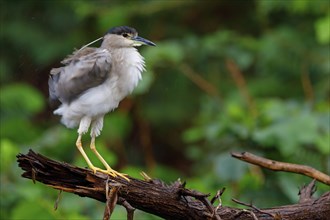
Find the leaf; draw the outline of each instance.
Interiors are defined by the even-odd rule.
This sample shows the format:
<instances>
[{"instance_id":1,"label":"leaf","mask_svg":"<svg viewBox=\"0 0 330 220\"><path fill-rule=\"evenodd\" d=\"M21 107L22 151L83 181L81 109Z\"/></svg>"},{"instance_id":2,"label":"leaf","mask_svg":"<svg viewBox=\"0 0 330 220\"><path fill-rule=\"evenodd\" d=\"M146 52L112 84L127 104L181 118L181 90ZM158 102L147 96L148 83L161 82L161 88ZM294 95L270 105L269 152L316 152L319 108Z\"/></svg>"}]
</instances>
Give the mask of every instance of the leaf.
<instances>
[{"instance_id":1,"label":"leaf","mask_svg":"<svg viewBox=\"0 0 330 220\"><path fill-rule=\"evenodd\" d=\"M4 172L8 172L10 171L10 167L15 160L17 153L18 155L19 150L18 146L10 140L8 139L2 139L0 140L1 152L0 157L1 161L1 165L0 169L2 173Z\"/></svg>"},{"instance_id":2,"label":"leaf","mask_svg":"<svg viewBox=\"0 0 330 220\"><path fill-rule=\"evenodd\" d=\"M318 19L315 23L316 36L317 40L320 44L328 44L330 41L330 13L328 13L325 17Z\"/></svg>"},{"instance_id":3,"label":"leaf","mask_svg":"<svg viewBox=\"0 0 330 220\"><path fill-rule=\"evenodd\" d=\"M27 84L19 83L14 83L16 84L11 84L1 88L0 93L1 94L0 99L1 113L1 118L14 117L29 117L39 112L44 109L45 105L45 101L43 97L40 92L31 86Z\"/></svg>"},{"instance_id":4,"label":"leaf","mask_svg":"<svg viewBox=\"0 0 330 220\"><path fill-rule=\"evenodd\" d=\"M265 147L272 146L277 146L283 154L288 156L291 155L301 147L305 145L309 145L317 143L321 144L319 147L323 148L323 142L321 137L323 134L319 132L323 122L319 120L319 114L310 111L312 110L296 103L288 102L282 102L278 100L268 100L262 110L262 121L266 122L266 124L256 129L253 134L253 139Z\"/></svg>"}]
</instances>

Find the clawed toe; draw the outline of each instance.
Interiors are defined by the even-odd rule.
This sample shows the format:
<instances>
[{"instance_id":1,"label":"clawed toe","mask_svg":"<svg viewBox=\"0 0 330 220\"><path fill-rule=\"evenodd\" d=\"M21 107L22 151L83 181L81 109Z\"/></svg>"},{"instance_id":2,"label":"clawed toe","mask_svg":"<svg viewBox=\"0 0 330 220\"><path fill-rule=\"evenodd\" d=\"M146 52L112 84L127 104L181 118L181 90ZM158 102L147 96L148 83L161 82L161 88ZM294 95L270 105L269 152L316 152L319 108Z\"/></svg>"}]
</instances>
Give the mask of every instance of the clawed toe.
<instances>
[{"instance_id":1,"label":"clawed toe","mask_svg":"<svg viewBox=\"0 0 330 220\"><path fill-rule=\"evenodd\" d=\"M109 168L106 170L101 169L96 167L92 167L94 168L90 168L93 170L94 174L98 171L99 172L110 175L110 176L115 177L120 177L128 181L130 181L128 177L127 178L127 174L123 174L116 171L110 168Z\"/></svg>"}]
</instances>

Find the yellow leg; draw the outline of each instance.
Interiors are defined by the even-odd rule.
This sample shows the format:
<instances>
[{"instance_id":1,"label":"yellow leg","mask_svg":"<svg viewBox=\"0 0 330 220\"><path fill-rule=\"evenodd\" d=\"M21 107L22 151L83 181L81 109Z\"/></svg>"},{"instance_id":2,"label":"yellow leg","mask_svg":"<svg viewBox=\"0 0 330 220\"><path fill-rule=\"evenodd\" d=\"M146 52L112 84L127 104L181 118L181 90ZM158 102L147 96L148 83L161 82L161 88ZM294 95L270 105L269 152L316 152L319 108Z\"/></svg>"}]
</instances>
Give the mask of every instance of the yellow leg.
<instances>
[{"instance_id":1,"label":"yellow leg","mask_svg":"<svg viewBox=\"0 0 330 220\"><path fill-rule=\"evenodd\" d=\"M112 169L104 159L99 153L96 149L95 144L95 138L96 137L92 136L90 147L91 149L98 158L102 163L105 166L106 170L99 170L99 171L110 175L114 177L120 176L121 177L128 181L131 181L124 175L127 175L118 172Z\"/></svg>"},{"instance_id":2,"label":"yellow leg","mask_svg":"<svg viewBox=\"0 0 330 220\"><path fill-rule=\"evenodd\" d=\"M96 167L92 164L90 160L83 149L81 141L81 135L79 135L76 142L76 145L79 151L82 155L87 163L90 169L92 169L95 174L96 172L97 171L101 171L101 169Z\"/></svg>"}]
</instances>

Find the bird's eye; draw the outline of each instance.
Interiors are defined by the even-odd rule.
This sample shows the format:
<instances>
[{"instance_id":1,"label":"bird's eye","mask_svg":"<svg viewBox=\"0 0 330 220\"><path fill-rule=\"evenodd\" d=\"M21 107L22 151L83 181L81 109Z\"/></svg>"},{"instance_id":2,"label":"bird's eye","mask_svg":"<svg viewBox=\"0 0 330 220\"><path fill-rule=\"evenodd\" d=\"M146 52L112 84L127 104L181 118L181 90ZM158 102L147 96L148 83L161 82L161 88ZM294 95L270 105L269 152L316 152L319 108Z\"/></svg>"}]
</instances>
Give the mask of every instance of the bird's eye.
<instances>
[{"instance_id":1,"label":"bird's eye","mask_svg":"<svg viewBox=\"0 0 330 220\"><path fill-rule=\"evenodd\" d=\"M127 36L128 38L128 34L127 33L123 33L122 36L126 38Z\"/></svg>"}]
</instances>

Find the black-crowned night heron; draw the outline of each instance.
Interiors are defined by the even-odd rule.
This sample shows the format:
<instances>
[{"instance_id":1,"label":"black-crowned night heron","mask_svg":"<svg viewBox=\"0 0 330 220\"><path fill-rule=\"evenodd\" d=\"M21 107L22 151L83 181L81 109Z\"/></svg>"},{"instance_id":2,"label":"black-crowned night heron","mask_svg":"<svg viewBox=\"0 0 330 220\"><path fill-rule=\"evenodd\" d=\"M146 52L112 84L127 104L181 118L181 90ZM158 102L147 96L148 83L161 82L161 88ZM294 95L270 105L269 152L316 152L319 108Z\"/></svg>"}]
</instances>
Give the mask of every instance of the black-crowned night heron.
<instances>
[{"instance_id":1,"label":"black-crowned night heron","mask_svg":"<svg viewBox=\"0 0 330 220\"><path fill-rule=\"evenodd\" d=\"M111 28L101 39L104 40L99 48L87 47L89 44L76 51L61 62L64 66L59 68L55 68L51 70L49 81L49 93L51 101L60 101L61 105L53 113L62 116L61 121L66 127L71 128L78 127L78 137L76 143L78 149L93 172L99 171L115 177L120 176L128 180L126 176L112 169L96 149L95 144L95 138L100 135L103 125L103 119L105 114L118 107L119 102L126 96L131 93L141 79L141 74L145 69L144 59L137 50L135 46L147 45L156 46L153 42L138 36L137 31L133 28L125 26ZM90 132L91 138L90 148L106 168L106 171L94 166L83 149L81 141L82 135L88 131L90 126L91 130Z\"/></svg>"}]
</instances>

